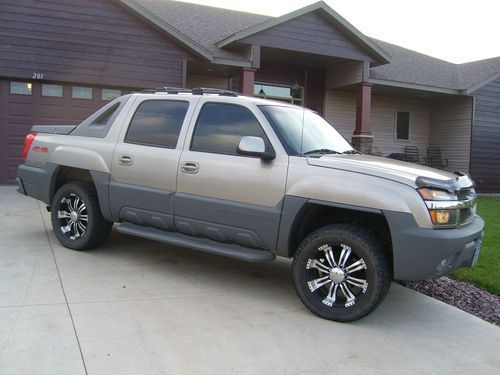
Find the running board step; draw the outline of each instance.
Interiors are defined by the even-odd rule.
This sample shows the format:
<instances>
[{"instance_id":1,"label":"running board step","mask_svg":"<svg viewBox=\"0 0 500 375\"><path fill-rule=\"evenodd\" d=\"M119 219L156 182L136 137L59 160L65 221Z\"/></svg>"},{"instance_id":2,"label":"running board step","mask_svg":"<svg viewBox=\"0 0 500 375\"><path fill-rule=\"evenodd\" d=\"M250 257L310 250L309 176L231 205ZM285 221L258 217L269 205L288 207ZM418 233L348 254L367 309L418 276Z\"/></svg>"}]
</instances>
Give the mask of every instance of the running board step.
<instances>
[{"instance_id":1,"label":"running board step","mask_svg":"<svg viewBox=\"0 0 500 375\"><path fill-rule=\"evenodd\" d=\"M216 242L209 239L188 236L177 232L167 232L154 228L141 226L129 223L123 223L117 226L118 232L143 238L162 242L174 245L214 254L220 255L246 261L253 262L271 261L275 259L275 255L269 251L265 250L259 250L248 248L233 244L229 244Z\"/></svg>"}]
</instances>

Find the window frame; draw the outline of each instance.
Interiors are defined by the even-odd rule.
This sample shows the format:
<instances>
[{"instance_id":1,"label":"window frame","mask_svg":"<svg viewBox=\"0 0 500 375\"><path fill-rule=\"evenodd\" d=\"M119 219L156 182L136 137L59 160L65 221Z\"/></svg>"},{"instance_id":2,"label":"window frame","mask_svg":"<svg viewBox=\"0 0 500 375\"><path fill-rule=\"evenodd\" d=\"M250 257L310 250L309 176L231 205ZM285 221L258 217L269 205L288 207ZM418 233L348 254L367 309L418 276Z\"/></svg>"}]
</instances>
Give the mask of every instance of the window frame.
<instances>
[{"instance_id":1,"label":"window frame","mask_svg":"<svg viewBox=\"0 0 500 375\"><path fill-rule=\"evenodd\" d=\"M64 96L64 86L60 84L44 83L43 84L42 82L40 95L43 97L56 98L63 98ZM61 88L61 95L44 95L44 90L43 92L45 86L57 86Z\"/></svg>"},{"instance_id":2,"label":"window frame","mask_svg":"<svg viewBox=\"0 0 500 375\"><path fill-rule=\"evenodd\" d=\"M230 153L207 151L195 150L192 148L195 135L199 124L200 116L204 108L208 104L215 104L233 106L240 107L245 109L249 111L255 119L260 128L265 136L264 141L266 147L266 151L271 151L275 152L274 148L270 140L268 135L265 130L258 118L252 109L244 105L236 103L228 102L211 101L207 101L202 104L196 115L196 120L192 131L190 135L191 137L189 142L189 146L188 151L192 152L205 153L209 154L231 156L235 157L256 158L260 158L256 156L243 155L236 153Z\"/></svg>"},{"instance_id":3,"label":"window frame","mask_svg":"<svg viewBox=\"0 0 500 375\"><path fill-rule=\"evenodd\" d=\"M402 110L398 109L394 111L394 128L393 133L394 141L396 142L407 143L411 143L411 111L407 110ZM406 139L402 139L398 138L398 113L400 113L401 112L408 113L408 138Z\"/></svg>"},{"instance_id":4,"label":"window frame","mask_svg":"<svg viewBox=\"0 0 500 375\"><path fill-rule=\"evenodd\" d=\"M179 147L179 142L181 133L188 115L191 103L187 100L176 99L174 100L162 98L163 99L145 99L138 103L133 112L128 123L126 131L123 137L123 143L131 144L150 147L174 150ZM145 142L127 141L127 137L129 133L131 126L133 120L137 112L142 105L147 102L160 102L158 101L165 102L187 103L187 107L186 112L182 121L177 138L175 146L171 147L169 146Z\"/></svg>"},{"instance_id":5,"label":"window frame","mask_svg":"<svg viewBox=\"0 0 500 375\"><path fill-rule=\"evenodd\" d=\"M101 101L104 101L109 102L121 96L122 96L122 90L118 89L108 88L101 88ZM105 90L114 91L118 92L119 94L116 96L112 98L108 99L106 99L103 97Z\"/></svg>"},{"instance_id":6,"label":"window frame","mask_svg":"<svg viewBox=\"0 0 500 375\"><path fill-rule=\"evenodd\" d=\"M78 100L94 100L94 89L93 87L85 86L76 86L72 85L71 88L71 99ZM79 88L90 89L91 91L91 97L89 98L75 97L74 94L74 90L75 88Z\"/></svg>"},{"instance_id":7,"label":"window frame","mask_svg":"<svg viewBox=\"0 0 500 375\"><path fill-rule=\"evenodd\" d=\"M14 95L29 96L33 96L33 83L28 81L12 81L11 79L9 86L9 95ZM12 85L13 83L17 83L31 85L31 86L29 89L30 92L28 93L18 93L12 92Z\"/></svg>"}]
</instances>

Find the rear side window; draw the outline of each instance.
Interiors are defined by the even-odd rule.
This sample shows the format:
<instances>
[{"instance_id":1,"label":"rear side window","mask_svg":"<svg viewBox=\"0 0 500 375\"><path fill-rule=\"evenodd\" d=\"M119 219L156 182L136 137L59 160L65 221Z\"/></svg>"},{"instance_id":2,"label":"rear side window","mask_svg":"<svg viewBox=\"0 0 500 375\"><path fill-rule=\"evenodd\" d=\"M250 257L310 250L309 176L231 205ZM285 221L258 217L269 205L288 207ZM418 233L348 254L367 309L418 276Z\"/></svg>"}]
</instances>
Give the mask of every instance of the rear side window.
<instances>
[{"instance_id":1,"label":"rear side window","mask_svg":"<svg viewBox=\"0 0 500 375\"><path fill-rule=\"evenodd\" d=\"M93 121L90 125L91 126L95 125L102 126L107 125L108 123L111 119L120 105L120 103L118 102L112 106Z\"/></svg>"},{"instance_id":2,"label":"rear side window","mask_svg":"<svg viewBox=\"0 0 500 375\"><path fill-rule=\"evenodd\" d=\"M167 148L176 148L178 137L190 103L183 101L149 100L141 103L135 113L130 123L127 134L125 138L125 142Z\"/></svg>"},{"instance_id":3,"label":"rear side window","mask_svg":"<svg viewBox=\"0 0 500 375\"><path fill-rule=\"evenodd\" d=\"M254 136L263 138L268 145L269 143L266 136L257 119L251 111L243 106L224 103L206 103L200 112L196 125L191 145L191 150L195 151L233 155L237 155L237 147L242 137L247 136Z\"/></svg>"}]
</instances>

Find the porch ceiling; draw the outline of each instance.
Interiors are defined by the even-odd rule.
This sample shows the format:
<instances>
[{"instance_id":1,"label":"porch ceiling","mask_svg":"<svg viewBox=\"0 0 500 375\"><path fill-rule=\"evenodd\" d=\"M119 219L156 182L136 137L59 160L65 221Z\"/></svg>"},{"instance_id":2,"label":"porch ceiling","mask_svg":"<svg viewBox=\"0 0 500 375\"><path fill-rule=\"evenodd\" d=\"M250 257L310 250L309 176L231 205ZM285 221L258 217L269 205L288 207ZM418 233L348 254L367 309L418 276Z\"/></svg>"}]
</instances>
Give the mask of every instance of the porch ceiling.
<instances>
[{"instance_id":1,"label":"porch ceiling","mask_svg":"<svg viewBox=\"0 0 500 375\"><path fill-rule=\"evenodd\" d=\"M232 66L216 64L197 61L192 60L187 62L187 73L190 74L205 75L222 77L226 78L234 76L239 74L241 68Z\"/></svg>"}]
</instances>

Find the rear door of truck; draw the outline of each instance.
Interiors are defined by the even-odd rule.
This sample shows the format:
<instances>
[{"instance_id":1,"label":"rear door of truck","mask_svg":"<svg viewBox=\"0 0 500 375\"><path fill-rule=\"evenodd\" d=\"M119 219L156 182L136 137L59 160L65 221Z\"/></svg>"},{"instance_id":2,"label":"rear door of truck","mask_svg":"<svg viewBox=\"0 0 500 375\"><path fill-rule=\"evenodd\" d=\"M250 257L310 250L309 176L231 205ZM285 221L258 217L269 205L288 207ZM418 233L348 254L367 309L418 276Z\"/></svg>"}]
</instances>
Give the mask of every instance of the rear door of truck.
<instances>
[{"instance_id":1,"label":"rear door of truck","mask_svg":"<svg viewBox=\"0 0 500 375\"><path fill-rule=\"evenodd\" d=\"M111 168L111 177L109 187L110 206L113 217L117 220L125 221L141 225L146 225L169 231L173 226L173 200L176 189L177 169L188 125L199 97L183 95L176 96L156 94L138 96L126 119L113 154Z\"/></svg>"}]
</instances>

